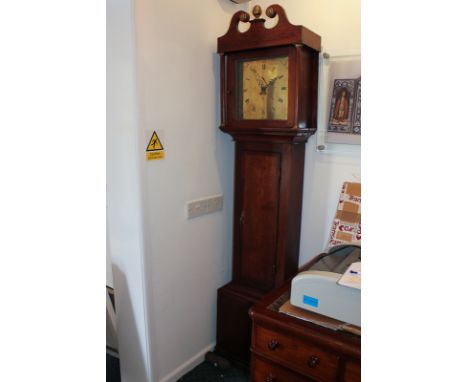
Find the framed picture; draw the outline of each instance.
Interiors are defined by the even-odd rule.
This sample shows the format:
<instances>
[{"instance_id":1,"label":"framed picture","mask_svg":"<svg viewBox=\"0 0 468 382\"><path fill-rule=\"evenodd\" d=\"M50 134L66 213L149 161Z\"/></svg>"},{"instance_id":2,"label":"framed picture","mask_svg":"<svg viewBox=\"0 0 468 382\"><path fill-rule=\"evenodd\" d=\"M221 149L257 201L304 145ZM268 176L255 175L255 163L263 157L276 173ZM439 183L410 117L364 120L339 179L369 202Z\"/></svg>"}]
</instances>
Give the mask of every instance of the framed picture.
<instances>
[{"instance_id":1,"label":"framed picture","mask_svg":"<svg viewBox=\"0 0 468 382\"><path fill-rule=\"evenodd\" d=\"M355 95L356 81L352 79L335 79L331 101L330 114L328 130L329 132L348 133L352 133L353 129L353 122L354 100Z\"/></svg>"},{"instance_id":2,"label":"framed picture","mask_svg":"<svg viewBox=\"0 0 468 382\"><path fill-rule=\"evenodd\" d=\"M355 134L361 134L361 78L359 77L357 84L355 103L355 108L353 116L353 122L352 133Z\"/></svg>"},{"instance_id":3,"label":"framed picture","mask_svg":"<svg viewBox=\"0 0 468 382\"><path fill-rule=\"evenodd\" d=\"M361 55L331 56L325 53L320 57L319 98L317 141L317 150L324 153L334 153L360 155L361 131Z\"/></svg>"}]
</instances>

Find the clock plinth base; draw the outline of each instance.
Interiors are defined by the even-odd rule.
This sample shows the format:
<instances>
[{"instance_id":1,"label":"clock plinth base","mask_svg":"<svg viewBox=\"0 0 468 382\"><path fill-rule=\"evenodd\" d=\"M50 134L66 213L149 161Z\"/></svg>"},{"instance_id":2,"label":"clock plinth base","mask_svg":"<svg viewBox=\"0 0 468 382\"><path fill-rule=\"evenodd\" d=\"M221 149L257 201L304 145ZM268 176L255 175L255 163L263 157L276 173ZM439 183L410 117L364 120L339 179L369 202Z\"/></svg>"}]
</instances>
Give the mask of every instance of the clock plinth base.
<instances>
[{"instance_id":1,"label":"clock plinth base","mask_svg":"<svg viewBox=\"0 0 468 382\"><path fill-rule=\"evenodd\" d=\"M217 344L215 350L217 354L227 359L235 366L243 368L247 368L250 363L251 320L248 313L251 306L255 304L263 295L253 290L239 286L234 283L230 283L218 289L217 306Z\"/></svg>"}]
</instances>

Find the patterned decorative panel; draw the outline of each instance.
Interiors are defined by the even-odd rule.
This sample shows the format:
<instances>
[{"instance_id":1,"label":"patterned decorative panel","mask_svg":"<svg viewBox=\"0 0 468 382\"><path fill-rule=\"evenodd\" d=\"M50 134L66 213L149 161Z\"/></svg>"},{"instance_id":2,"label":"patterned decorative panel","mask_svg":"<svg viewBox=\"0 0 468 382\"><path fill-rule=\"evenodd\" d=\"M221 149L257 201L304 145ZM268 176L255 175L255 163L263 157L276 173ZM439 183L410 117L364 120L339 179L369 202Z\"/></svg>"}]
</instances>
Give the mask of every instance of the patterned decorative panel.
<instances>
[{"instance_id":1,"label":"patterned decorative panel","mask_svg":"<svg viewBox=\"0 0 468 382\"><path fill-rule=\"evenodd\" d=\"M357 183L345 182L342 188L335 217L333 222L327 250L333 246L345 244L361 244L361 184Z\"/></svg>"}]
</instances>

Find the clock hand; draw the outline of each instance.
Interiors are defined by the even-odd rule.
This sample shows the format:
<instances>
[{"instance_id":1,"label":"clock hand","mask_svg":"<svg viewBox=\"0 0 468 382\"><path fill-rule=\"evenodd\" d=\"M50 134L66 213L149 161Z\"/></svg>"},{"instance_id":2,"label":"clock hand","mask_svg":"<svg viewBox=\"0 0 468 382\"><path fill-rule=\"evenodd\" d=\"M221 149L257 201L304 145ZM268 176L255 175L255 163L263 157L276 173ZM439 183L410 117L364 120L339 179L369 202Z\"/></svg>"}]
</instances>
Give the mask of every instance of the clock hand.
<instances>
[{"instance_id":1,"label":"clock hand","mask_svg":"<svg viewBox=\"0 0 468 382\"><path fill-rule=\"evenodd\" d=\"M261 89L260 90L260 94L266 94L267 91L270 86L278 79L284 77L281 75L270 79L270 80L267 84L267 81L263 78L265 77L261 77L262 81L263 79L264 84L261 84L259 79L257 77L257 81Z\"/></svg>"},{"instance_id":2,"label":"clock hand","mask_svg":"<svg viewBox=\"0 0 468 382\"><path fill-rule=\"evenodd\" d=\"M272 79L271 79L268 84L268 86L272 85L277 79L277 77L276 77Z\"/></svg>"},{"instance_id":3,"label":"clock hand","mask_svg":"<svg viewBox=\"0 0 468 382\"><path fill-rule=\"evenodd\" d=\"M269 85L268 84L264 78L265 77L260 76L256 73L255 72L256 80L260 88L260 94L262 95L266 94L266 91Z\"/></svg>"},{"instance_id":4,"label":"clock hand","mask_svg":"<svg viewBox=\"0 0 468 382\"><path fill-rule=\"evenodd\" d=\"M281 75L277 76L273 78L268 82L267 87L271 85L277 80L282 78L283 76L284 75Z\"/></svg>"},{"instance_id":5,"label":"clock hand","mask_svg":"<svg viewBox=\"0 0 468 382\"><path fill-rule=\"evenodd\" d=\"M256 80L259 86L262 87L266 85L267 85L267 84L264 78L260 76L256 73L255 72L256 78ZM263 84L262 82L263 80Z\"/></svg>"}]
</instances>

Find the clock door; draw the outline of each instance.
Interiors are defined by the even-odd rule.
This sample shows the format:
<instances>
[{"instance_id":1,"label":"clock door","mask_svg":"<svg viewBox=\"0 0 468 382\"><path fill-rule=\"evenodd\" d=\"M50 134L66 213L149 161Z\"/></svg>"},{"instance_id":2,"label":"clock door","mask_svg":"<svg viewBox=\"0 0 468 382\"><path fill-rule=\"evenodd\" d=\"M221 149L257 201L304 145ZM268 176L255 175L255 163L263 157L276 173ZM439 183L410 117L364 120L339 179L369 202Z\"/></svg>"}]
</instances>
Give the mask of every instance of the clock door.
<instances>
[{"instance_id":1,"label":"clock door","mask_svg":"<svg viewBox=\"0 0 468 382\"><path fill-rule=\"evenodd\" d=\"M268 127L279 128L292 127L296 118L297 76L297 55L294 47L280 47L267 50L257 50L239 53L228 54L226 73L226 98L227 104L226 117L228 126L238 128L264 128Z\"/></svg>"},{"instance_id":2,"label":"clock door","mask_svg":"<svg viewBox=\"0 0 468 382\"><path fill-rule=\"evenodd\" d=\"M287 120L288 112L288 89L289 83L288 60L288 56L280 56L260 59L240 60L236 61L236 119L241 120Z\"/></svg>"},{"instance_id":3,"label":"clock door","mask_svg":"<svg viewBox=\"0 0 468 382\"><path fill-rule=\"evenodd\" d=\"M240 282L245 285L250 285L261 290L267 291L274 287L277 244L278 217L280 196L281 155L279 152L264 151L240 148L238 152L238 175L239 183L236 191L239 195L237 211L238 221L235 242L235 250L238 254L234 272Z\"/></svg>"}]
</instances>

